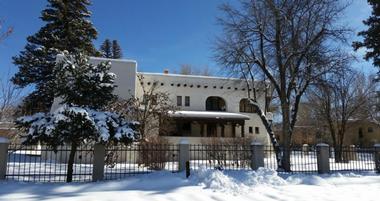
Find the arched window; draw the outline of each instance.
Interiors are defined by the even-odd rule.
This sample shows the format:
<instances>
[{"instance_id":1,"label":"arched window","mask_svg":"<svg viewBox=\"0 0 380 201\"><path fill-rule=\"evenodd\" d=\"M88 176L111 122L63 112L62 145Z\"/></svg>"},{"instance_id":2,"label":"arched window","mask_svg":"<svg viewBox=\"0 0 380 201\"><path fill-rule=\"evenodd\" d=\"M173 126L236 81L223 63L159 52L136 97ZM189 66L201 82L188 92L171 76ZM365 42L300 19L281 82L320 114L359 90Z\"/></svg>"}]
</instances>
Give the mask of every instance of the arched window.
<instances>
[{"instance_id":1,"label":"arched window","mask_svg":"<svg viewBox=\"0 0 380 201\"><path fill-rule=\"evenodd\" d=\"M239 110L240 112L251 113L255 113L257 112L255 106L251 104L250 103L248 99L242 99L240 102L239 106Z\"/></svg>"},{"instance_id":2,"label":"arched window","mask_svg":"<svg viewBox=\"0 0 380 201\"><path fill-rule=\"evenodd\" d=\"M224 100L220 97L215 96L211 96L206 99L206 111L226 111L226 104Z\"/></svg>"}]
</instances>

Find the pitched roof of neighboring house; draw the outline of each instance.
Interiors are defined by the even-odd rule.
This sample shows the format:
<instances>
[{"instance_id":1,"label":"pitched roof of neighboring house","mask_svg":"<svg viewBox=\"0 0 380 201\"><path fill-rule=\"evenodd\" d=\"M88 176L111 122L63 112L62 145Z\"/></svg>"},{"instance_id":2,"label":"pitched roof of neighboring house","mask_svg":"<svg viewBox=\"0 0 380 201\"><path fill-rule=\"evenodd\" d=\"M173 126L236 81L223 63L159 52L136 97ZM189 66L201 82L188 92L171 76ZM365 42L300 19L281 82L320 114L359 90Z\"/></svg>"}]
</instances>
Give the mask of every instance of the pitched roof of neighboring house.
<instances>
[{"instance_id":1,"label":"pitched roof of neighboring house","mask_svg":"<svg viewBox=\"0 0 380 201\"><path fill-rule=\"evenodd\" d=\"M17 134L16 130L17 131L13 122L0 122L0 137L12 138Z\"/></svg>"}]
</instances>

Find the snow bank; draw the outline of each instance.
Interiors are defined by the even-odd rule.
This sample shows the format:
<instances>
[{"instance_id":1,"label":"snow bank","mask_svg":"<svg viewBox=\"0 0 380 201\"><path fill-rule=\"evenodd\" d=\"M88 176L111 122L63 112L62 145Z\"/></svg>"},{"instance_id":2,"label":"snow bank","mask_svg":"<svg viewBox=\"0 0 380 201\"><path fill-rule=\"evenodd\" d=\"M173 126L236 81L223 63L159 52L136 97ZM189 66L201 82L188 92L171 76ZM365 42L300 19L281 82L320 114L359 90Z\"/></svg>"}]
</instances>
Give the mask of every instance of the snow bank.
<instances>
[{"instance_id":1,"label":"snow bank","mask_svg":"<svg viewBox=\"0 0 380 201\"><path fill-rule=\"evenodd\" d=\"M248 192L254 188L258 186L279 186L287 184L287 181L278 175L276 171L269 169L264 168L260 168L256 171L227 171L209 170L201 166L194 174L192 179L199 182L197 183L205 188L211 189L215 191L219 191L237 194Z\"/></svg>"},{"instance_id":2,"label":"snow bank","mask_svg":"<svg viewBox=\"0 0 380 201\"><path fill-rule=\"evenodd\" d=\"M258 188L269 187L274 187L294 185L322 186L331 187L338 183L342 184L346 182L348 178L354 179L357 178L362 178L364 175L352 173L339 173L328 175L307 175L303 174L285 175L280 175L272 169L260 168L256 171L224 171L212 170L201 167L193 173L192 172L191 180L206 189L210 189L214 191L236 194L246 194ZM364 176L375 176L375 173L368 173ZM333 183L328 180L335 179Z\"/></svg>"}]
</instances>

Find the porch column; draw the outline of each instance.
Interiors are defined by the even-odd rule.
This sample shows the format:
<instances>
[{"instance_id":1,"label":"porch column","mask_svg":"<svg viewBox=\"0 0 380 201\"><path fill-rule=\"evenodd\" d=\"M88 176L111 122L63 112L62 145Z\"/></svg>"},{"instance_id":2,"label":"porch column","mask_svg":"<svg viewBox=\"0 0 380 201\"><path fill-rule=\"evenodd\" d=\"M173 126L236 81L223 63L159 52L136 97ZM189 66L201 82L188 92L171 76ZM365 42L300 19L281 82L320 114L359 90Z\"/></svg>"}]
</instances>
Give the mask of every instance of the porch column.
<instances>
[{"instance_id":1,"label":"porch column","mask_svg":"<svg viewBox=\"0 0 380 201\"><path fill-rule=\"evenodd\" d=\"M236 125L234 122L232 125L231 123L232 133L232 137L235 138L236 136Z\"/></svg>"},{"instance_id":2,"label":"porch column","mask_svg":"<svg viewBox=\"0 0 380 201\"><path fill-rule=\"evenodd\" d=\"M219 125L221 126L221 137L225 137L225 132L224 134L225 129L224 124Z\"/></svg>"},{"instance_id":3,"label":"porch column","mask_svg":"<svg viewBox=\"0 0 380 201\"><path fill-rule=\"evenodd\" d=\"M244 133L245 131L244 126L244 122L242 122L241 127L241 137L244 137Z\"/></svg>"},{"instance_id":4,"label":"porch column","mask_svg":"<svg viewBox=\"0 0 380 201\"><path fill-rule=\"evenodd\" d=\"M200 133L202 138L203 136L204 138L204 123L201 123L200 126L201 127L200 132L202 133Z\"/></svg>"}]
</instances>

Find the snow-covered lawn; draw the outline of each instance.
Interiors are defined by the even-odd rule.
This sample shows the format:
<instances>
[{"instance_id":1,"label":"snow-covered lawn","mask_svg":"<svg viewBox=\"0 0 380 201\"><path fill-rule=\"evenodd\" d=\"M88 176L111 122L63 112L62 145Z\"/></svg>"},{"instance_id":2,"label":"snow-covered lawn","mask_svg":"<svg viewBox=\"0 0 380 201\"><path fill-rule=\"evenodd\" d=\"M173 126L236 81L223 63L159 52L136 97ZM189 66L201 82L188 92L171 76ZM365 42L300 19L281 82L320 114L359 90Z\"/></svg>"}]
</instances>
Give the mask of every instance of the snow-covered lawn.
<instances>
[{"instance_id":1,"label":"snow-covered lawn","mask_svg":"<svg viewBox=\"0 0 380 201\"><path fill-rule=\"evenodd\" d=\"M149 174L129 177L123 180L93 183L53 184L44 183L37 184L33 183L7 182L0 182L0 200L55 200L59 201L86 200L129 200L133 201L146 200L152 201L159 200L198 200L202 201L211 200L217 201L250 200L260 201L279 200L287 201L294 200L328 200L335 201L339 200L350 201L372 201L379 199L380 185L380 176L374 173L362 174L347 173L343 174L323 175L290 175L292 176L279 175L274 171L263 168L256 172L252 171L226 171L208 170L201 168L192 173L190 178L186 179L183 173L174 174L169 172L157 172Z\"/></svg>"}]
</instances>

